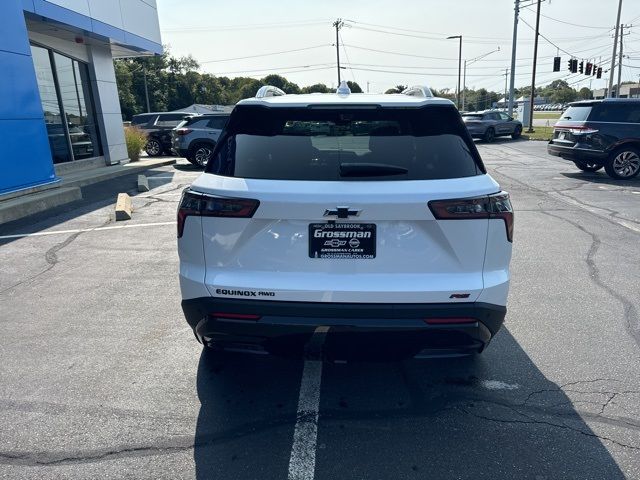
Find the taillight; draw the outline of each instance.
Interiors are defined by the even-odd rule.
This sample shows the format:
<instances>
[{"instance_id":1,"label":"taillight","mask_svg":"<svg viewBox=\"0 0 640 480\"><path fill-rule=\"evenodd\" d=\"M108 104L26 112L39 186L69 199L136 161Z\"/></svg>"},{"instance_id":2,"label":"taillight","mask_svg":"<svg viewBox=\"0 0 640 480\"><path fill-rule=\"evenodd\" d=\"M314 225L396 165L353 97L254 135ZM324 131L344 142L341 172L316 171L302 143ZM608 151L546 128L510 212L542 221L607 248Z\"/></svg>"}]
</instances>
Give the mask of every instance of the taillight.
<instances>
[{"instance_id":1,"label":"taillight","mask_svg":"<svg viewBox=\"0 0 640 480\"><path fill-rule=\"evenodd\" d=\"M564 121L562 125L555 124L554 128L559 131L568 131L574 135L586 135L598 133L598 130L586 125L582 124L572 124Z\"/></svg>"},{"instance_id":2,"label":"taillight","mask_svg":"<svg viewBox=\"0 0 640 480\"><path fill-rule=\"evenodd\" d=\"M514 215L508 192L501 192L493 195L461 199L439 200L429 202L428 205L435 218L441 220L478 219L503 219L505 223L508 242L513 242Z\"/></svg>"},{"instance_id":3,"label":"taillight","mask_svg":"<svg viewBox=\"0 0 640 480\"><path fill-rule=\"evenodd\" d=\"M192 129L184 128L180 128L175 130L177 134L177 135L182 136L186 135L194 131Z\"/></svg>"},{"instance_id":4,"label":"taillight","mask_svg":"<svg viewBox=\"0 0 640 480\"><path fill-rule=\"evenodd\" d=\"M185 221L188 216L223 217L244 218L252 218L259 205L259 200L250 199L222 197L195 192L187 188L183 192L179 205L177 216L177 233L179 239L183 234Z\"/></svg>"}]
</instances>

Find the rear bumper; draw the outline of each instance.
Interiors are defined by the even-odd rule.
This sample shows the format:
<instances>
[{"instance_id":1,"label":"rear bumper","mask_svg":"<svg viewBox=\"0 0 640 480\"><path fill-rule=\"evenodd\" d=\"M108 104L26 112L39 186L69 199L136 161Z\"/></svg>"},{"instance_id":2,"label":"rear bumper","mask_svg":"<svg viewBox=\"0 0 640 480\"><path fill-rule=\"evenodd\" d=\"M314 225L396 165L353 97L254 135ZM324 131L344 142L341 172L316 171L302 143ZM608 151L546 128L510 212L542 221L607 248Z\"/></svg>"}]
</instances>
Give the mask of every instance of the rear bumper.
<instances>
[{"instance_id":1,"label":"rear bumper","mask_svg":"<svg viewBox=\"0 0 640 480\"><path fill-rule=\"evenodd\" d=\"M603 163L607 159L608 155L605 151L565 146L549 143L547 146L547 152L551 155L563 158L564 159L572 161L587 161Z\"/></svg>"},{"instance_id":2,"label":"rear bumper","mask_svg":"<svg viewBox=\"0 0 640 480\"><path fill-rule=\"evenodd\" d=\"M221 349L245 351L255 353L302 354L317 327L322 326L329 327L323 347L325 355L336 358L435 356L455 355L482 351L502 326L507 307L484 303L428 304L373 304L255 301L205 297L182 301L182 307L186 318L199 341ZM431 325L424 321L429 318L474 319L472 323L458 323ZM260 315L259 320L246 320L215 317L211 313Z\"/></svg>"}]
</instances>

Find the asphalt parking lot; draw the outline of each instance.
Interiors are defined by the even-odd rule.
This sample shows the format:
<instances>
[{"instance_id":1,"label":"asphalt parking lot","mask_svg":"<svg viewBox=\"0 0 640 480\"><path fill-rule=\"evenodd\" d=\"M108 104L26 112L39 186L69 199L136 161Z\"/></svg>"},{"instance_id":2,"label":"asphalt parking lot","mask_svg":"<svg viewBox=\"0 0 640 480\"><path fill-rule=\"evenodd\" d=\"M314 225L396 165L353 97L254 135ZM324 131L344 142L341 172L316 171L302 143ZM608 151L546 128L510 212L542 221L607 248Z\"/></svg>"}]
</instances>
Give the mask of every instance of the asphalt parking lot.
<instances>
[{"instance_id":1,"label":"asphalt parking lot","mask_svg":"<svg viewBox=\"0 0 640 480\"><path fill-rule=\"evenodd\" d=\"M545 142L499 140L492 145L477 144L490 172L512 196L517 218L507 323L484 354L475 359L329 363L298 359L238 357L223 362L202 350L183 319L178 286L174 216L181 190L199 174L185 162L149 172L152 191L134 196L135 215L130 222L113 222L114 191L134 191L134 176L89 188L82 203L0 228L0 479L88 479L92 478L189 479L607 479L640 478L640 180L614 182L602 172L588 174L563 161L546 155Z\"/></svg>"}]
</instances>

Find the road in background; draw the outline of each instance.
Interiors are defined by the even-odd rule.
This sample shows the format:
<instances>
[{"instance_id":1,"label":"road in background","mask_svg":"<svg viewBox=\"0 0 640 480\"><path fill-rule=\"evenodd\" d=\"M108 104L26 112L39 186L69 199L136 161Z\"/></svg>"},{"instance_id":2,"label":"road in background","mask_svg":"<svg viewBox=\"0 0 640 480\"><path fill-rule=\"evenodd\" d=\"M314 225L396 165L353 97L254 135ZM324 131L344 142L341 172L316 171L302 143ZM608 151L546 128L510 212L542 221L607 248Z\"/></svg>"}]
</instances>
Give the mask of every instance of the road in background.
<instances>
[{"instance_id":1,"label":"road in background","mask_svg":"<svg viewBox=\"0 0 640 480\"><path fill-rule=\"evenodd\" d=\"M302 383L318 390L319 400L315 462L300 462L302 478L331 479L455 479L607 479L640 478L640 275L640 179L618 183L602 173L584 174L568 163L545 154L546 143L504 140L488 145L477 143L491 174L510 192L517 213L509 311L505 326L484 354L475 359L333 364L322 366L322 381ZM174 219L181 190L199 174L184 163L153 171L150 192L134 196L134 219L113 224L113 203L117 190L134 190L135 177L98 188L72 211L62 210L3 228L2 235L29 233L38 235L0 240L0 320L3 334L0 339L0 479L168 478L285 479L289 475L295 427L306 418L298 412L304 360L238 356L224 362L201 350L181 315Z\"/></svg>"}]
</instances>

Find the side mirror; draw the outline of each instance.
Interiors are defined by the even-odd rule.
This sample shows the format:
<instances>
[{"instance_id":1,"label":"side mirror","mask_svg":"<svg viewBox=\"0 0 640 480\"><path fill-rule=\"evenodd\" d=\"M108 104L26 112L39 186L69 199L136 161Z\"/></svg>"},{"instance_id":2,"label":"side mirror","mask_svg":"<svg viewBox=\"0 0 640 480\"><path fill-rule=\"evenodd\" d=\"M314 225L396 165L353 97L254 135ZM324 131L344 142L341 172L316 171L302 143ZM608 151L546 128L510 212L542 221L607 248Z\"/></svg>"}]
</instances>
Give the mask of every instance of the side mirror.
<instances>
[{"instance_id":1,"label":"side mirror","mask_svg":"<svg viewBox=\"0 0 640 480\"><path fill-rule=\"evenodd\" d=\"M509 117L509 121L513 121L515 119L513 117Z\"/></svg>"}]
</instances>

